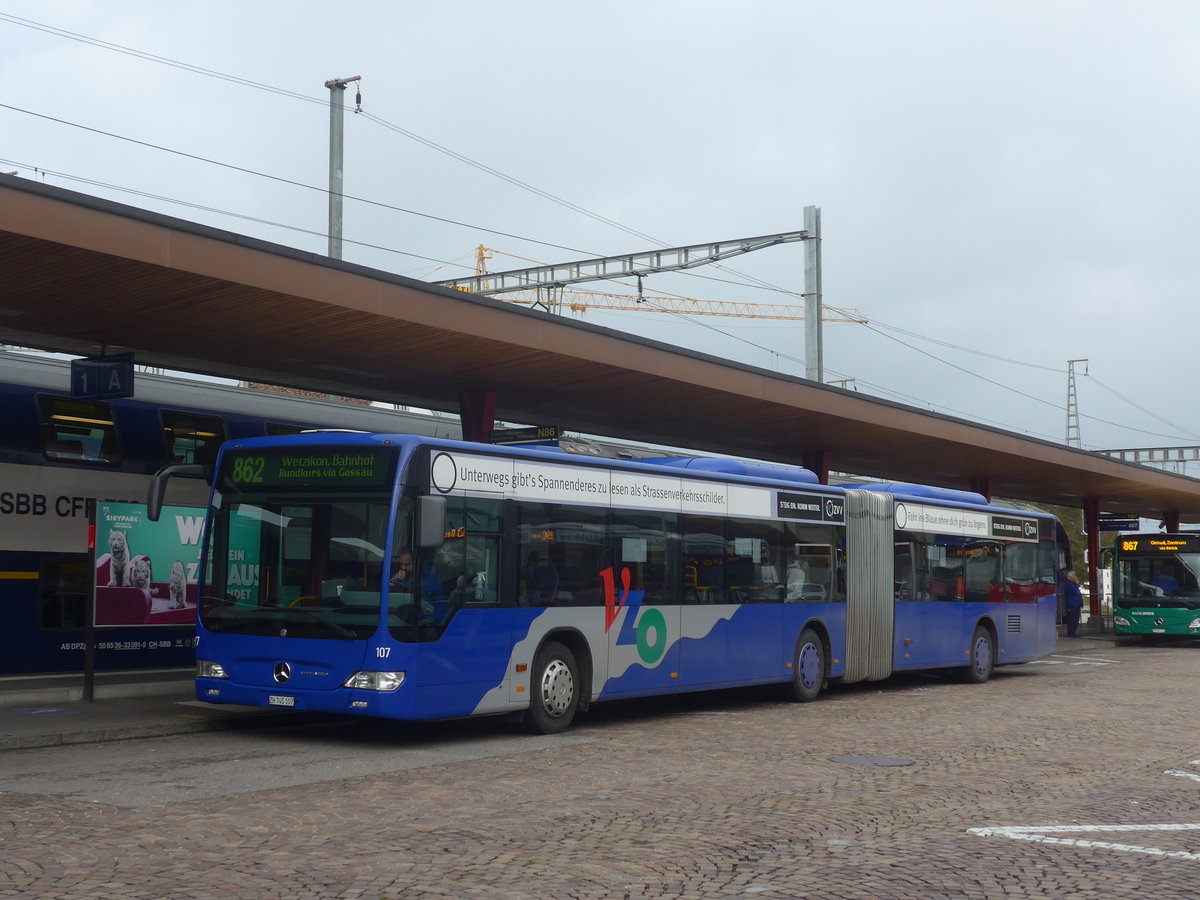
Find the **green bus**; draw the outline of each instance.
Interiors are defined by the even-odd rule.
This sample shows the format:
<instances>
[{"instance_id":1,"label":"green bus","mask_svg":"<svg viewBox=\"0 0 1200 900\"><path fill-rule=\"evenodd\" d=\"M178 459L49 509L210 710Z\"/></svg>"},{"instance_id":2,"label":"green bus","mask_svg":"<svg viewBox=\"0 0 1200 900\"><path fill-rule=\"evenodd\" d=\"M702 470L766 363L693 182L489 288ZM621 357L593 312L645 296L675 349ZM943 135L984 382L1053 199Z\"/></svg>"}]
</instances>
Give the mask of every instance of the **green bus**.
<instances>
[{"instance_id":1,"label":"green bus","mask_svg":"<svg viewBox=\"0 0 1200 900\"><path fill-rule=\"evenodd\" d=\"M1200 533L1156 534L1121 534L1116 539L1113 558L1113 620L1115 633L1147 636L1200 635Z\"/></svg>"}]
</instances>

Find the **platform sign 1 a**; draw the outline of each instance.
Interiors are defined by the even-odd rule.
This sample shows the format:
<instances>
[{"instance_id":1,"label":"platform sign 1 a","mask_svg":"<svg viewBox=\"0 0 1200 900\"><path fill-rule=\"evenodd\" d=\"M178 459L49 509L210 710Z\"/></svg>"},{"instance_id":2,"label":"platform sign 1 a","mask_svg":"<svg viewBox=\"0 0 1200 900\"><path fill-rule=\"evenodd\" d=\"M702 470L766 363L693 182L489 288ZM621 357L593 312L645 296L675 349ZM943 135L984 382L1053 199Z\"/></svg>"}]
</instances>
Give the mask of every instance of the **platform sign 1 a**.
<instances>
[{"instance_id":1,"label":"platform sign 1 a","mask_svg":"<svg viewBox=\"0 0 1200 900\"><path fill-rule=\"evenodd\" d=\"M71 395L73 399L114 399L134 396L134 356L131 352L98 357L71 360Z\"/></svg>"}]
</instances>

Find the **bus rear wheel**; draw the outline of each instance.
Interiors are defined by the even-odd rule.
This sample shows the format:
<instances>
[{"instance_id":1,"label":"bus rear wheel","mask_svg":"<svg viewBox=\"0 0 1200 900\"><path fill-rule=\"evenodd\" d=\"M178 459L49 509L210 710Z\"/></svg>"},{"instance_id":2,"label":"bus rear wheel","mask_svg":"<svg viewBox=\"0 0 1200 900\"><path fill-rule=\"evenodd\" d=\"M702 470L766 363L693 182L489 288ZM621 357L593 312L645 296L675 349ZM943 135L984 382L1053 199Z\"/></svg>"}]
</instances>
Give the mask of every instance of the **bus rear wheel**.
<instances>
[{"instance_id":1,"label":"bus rear wheel","mask_svg":"<svg viewBox=\"0 0 1200 900\"><path fill-rule=\"evenodd\" d=\"M968 683L982 684L988 681L994 669L995 659L994 644L990 631L982 625L977 625L974 630L969 650L970 662L960 670L962 680Z\"/></svg>"},{"instance_id":2,"label":"bus rear wheel","mask_svg":"<svg viewBox=\"0 0 1200 900\"><path fill-rule=\"evenodd\" d=\"M532 671L530 706L526 711L522 723L526 731L536 734L554 734L564 731L571 723L578 708L580 692L578 665L572 652L563 644L551 640L541 647L535 659Z\"/></svg>"},{"instance_id":3,"label":"bus rear wheel","mask_svg":"<svg viewBox=\"0 0 1200 900\"><path fill-rule=\"evenodd\" d=\"M811 702L817 698L825 684L827 677L826 657L824 645L818 634L812 628L805 628L798 637L793 664L792 680L787 689L787 697L796 702Z\"/></svg>"}]
</instances>

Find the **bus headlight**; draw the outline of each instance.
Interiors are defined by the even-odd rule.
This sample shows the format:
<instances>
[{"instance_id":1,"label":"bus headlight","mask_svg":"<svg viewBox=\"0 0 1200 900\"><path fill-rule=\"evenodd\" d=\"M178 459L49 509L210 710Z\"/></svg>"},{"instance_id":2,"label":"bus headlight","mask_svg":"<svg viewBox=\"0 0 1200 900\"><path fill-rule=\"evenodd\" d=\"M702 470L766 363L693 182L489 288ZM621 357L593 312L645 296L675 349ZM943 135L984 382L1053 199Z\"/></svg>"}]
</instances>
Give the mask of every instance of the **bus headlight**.
<instances>
[{"instance_id":1,"label":"bus headlight","mask_svg":"<svg viewBox=\"0 0 1200 900\"><path fill-rule=\"evenodd\" d=\"M1200 628L1200 618L1196 618L1189 622L1187 627L1193 629Z\"/></svg>"},{"instance_id":2,"label":"bus headlight","mask_svg":"<svg viewBox=\"0 0 1200 900\"><path fill-rule=\"evenodd\" d=\"M196 665L196 678L211 678L226 679L229 677L225 670L219 663L210 660L198 659Z\"/></svg>"},{"instance_id":3,"label":"bus headlight","mask_svg":"<svg viewBox=\"0 0 1200 900\"><path fill-rule=\"evenodd\" d=\"M347 688L385 692L394 692L401 686L405 678L405 672L367 671L359 671L345 680L343 687Z\"/></svg>"},{"instance_id":4,"label":"bus headlight","mask_svg":"<svg viewBox=\"0 0 1200 900\"><path fill-rule=\"evenodd\" d=\"M1132 627L1132 622L1123 616L1118 615L1114 615L1113 621L1115 626L1128 627Z\"/></svg>"}]
</instances>

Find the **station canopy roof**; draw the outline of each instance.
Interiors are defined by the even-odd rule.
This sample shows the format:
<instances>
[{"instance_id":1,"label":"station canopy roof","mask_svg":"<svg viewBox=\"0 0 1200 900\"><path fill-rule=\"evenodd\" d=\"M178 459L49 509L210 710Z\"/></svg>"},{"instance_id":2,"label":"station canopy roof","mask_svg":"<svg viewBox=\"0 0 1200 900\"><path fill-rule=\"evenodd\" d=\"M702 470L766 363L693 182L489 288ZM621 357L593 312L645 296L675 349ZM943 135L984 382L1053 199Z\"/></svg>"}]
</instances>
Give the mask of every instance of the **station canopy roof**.
<instances>
[{"instance_id":1,"label":"station canopy roof","mask_svg":"<svg viewBox=\"0 0 1200 900\"><path fill-rule=\"evenodd\" d=\"M85 356L131 351L141 364L457 412L463 391L494 391L497 418L508 422L552 425L587 434L795 464L823 451L833 471L966 489L976 480L989 480L993 496L1081 507L1085 497L1098 497L1104 513L1153 517L1175 510L1183 521L1200 522L1200 481L1083 451L598 327L9 176L0 176L0 341Z\"/></svg>"}]
</instances>

